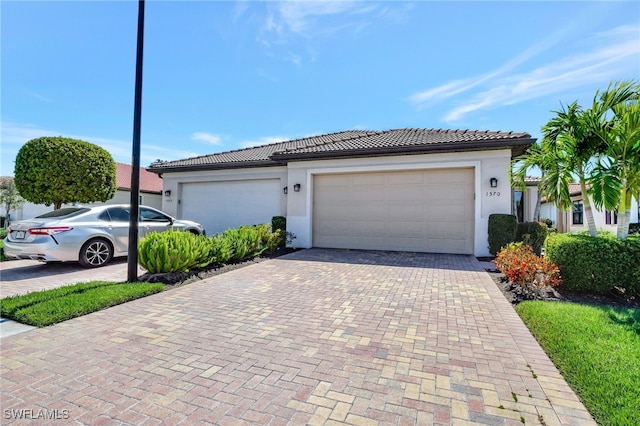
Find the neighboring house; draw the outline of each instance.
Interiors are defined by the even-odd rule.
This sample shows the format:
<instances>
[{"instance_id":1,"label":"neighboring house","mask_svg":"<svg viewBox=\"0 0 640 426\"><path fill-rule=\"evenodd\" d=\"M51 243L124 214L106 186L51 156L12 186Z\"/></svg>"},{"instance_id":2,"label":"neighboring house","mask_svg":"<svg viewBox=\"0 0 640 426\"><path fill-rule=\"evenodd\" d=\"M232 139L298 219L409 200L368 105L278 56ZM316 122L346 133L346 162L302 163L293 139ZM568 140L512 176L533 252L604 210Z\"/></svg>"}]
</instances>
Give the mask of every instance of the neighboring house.
<instances>
[{"instance_id":1,"label":"neighboring house","mask_svg":"<svg viewBox=\"0 0 640 426\"><path fill-rule=\"evenodd\" d=\"M518 222L530 222L536 220L535 213L536 205L538 201L538 193L539 195L538 185L541 179L537 177L528 176L525 178L526 190L514 189L513 192L513 199L512 214L516 215ZM544 216L541 211L538 219L546 217Z\"/></svg>"},{"instance_id":2,"label":"neighboring house","mask_svg":"<svg viewBox=\"0 0 640 426\"><path fill-rule=\"evenodd\" d=\"M270 222L274 215L287 217L287 230L295 234L294 246L301 248L317 247L455 253L488 256L487 219L491 213L510 213L512 209L512 193L508 176L510 161L524 152L536 140L526 133L458 130L395 129L384 131L346 131L151 165L149 170L162 175L164 184L163 211L180 218L188 218L202 223L211 235L232 227Z\"/></svg>"},{"instance_id":3,"label":"neighboring house","mask_svg":"<svg viewBox=\"0 0 640 426\"><path fill-rule=\"evenodd\" d=\"M584 204L579 182L569 184L569 191L572 201L572 205L571 209L566 211L559 209L554 205L543 200L541 211L541 217L547 217L551 219L555 228L560 232L576 232L589 229L587 223L584 211ZM616 233L617 227L617 213L614 211L609 211L604 209L600 211L596 210L591 201L592 211L597 230L603 229ZM640 208L637 195L632 201L630 219L630 223L636 223L640 221Z\"/></svg>"},{"instance_id":4,"label":"neighboring house","mask_svg":"<svg viewBox=\"0 0 640 426\"><path fill-rule=\"evenodd\" d=\"M156 208L161 209L162 205L162 179L156 174L140 168L140 187L139 196L141 204ZM91 203L91 205L112 204L129 204L131 191L131 176L132 166L121 163L116 163L116 173L117 191L113 198L104 203ZM28 219L53 210L53 206L46 206L42 204L37 204L25 202L22 208L10 211L12 221ZM4 208L0 206L0 216L6 216Z\"/></svg>"}]
</instances>

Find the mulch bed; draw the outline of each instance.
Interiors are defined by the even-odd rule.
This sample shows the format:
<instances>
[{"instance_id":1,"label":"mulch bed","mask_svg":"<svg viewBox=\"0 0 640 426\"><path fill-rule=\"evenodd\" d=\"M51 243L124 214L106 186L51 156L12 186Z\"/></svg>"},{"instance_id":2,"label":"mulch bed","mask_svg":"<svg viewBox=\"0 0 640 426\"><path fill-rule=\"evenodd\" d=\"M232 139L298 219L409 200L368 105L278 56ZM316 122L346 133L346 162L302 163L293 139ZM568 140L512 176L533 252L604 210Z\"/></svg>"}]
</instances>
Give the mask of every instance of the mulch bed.
<instances>
[{"instance_id":1,"label":"mulch bed","mask_svg":"<svg viewBox=\"0 0 640 426\"><path fill-rule=\"evenodd\" d=\"M485 269L502 292L507 300L514 305L526 300L562 301L594 305L609 305L627 308L633 308L640 309L640 298L631 296L631 297L618 293L614 293L602 295L570 292L561 288L555 288L548 286L539 289L535 292L531 293L524 291L518 287L513 286L511 282L499 271L495 269Z\"/></svg>"},{"instance_id":2,"label":"mulch bed","mask_svg":"<svg viewBox=\"0 0 640 426\"><path fill-rule=\"evenodd\" d=\"M238 269L284 255L295 251L295 249L279 249L273 253L264 253L256 258L251 258L221 266L211 265L204 268L197 269L187 272L159 273L153 274L147 273L139 277L139 281L155 283L161 283L172 286L172 288L188 284Z\"/></svg>"}]
</instances>

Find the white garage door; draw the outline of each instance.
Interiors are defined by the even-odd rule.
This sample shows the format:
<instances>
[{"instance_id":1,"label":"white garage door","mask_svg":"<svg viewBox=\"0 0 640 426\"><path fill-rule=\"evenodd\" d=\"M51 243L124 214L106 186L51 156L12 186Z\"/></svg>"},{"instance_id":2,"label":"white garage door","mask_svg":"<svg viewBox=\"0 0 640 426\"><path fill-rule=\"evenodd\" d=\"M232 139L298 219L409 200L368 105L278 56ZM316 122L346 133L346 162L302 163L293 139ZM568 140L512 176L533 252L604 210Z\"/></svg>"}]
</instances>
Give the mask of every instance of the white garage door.
<instances>
[{"instance_id":1,"label":"white garage door","mask_svg":"<svg viewBox=\"0 0 640 426\"><path fill-rule=\"evenodd\" d=\"M474 216L474 172L472 168L454 169L319 175L314 177L313 219L313 246L317 247L469 254L473 254Z\"/></svg>"},{"instance_id":2,"label":"white garage door","mask_svg":"<svg viewBox=\"0 0 640 426\"><path fill-rule=\"evenodd\" d=\"M281 209L281 188L280 179L261 179L236 181L187 183L182 184L180 202L181 218L192 220L203 224L208 235L212 235L231 228L262 223L271 223L272 216L284 215Z\"/></svg>"}]
</instances>

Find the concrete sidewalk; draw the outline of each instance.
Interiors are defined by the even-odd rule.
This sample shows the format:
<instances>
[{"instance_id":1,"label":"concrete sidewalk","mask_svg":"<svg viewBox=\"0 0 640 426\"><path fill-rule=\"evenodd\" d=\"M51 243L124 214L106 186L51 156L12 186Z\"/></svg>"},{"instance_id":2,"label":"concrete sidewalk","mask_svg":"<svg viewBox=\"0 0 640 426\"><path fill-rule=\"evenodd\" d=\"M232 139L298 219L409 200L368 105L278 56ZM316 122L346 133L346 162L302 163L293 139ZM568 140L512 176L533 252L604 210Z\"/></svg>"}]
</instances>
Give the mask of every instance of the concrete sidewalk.
<instances>
[{"instance_id":1,"label":"concrete sidewalk","mask_svg":"<svg viewBox=\"0 0 640 426\"><path fill-rule=\"evenodd\" d=\"M469 256L311 249L264 262L49 327L3 338L0 384L2 407L15 414L41 409L47 413L65 416L65 421L86 424L301 424L414 424L499 425L544 424L595 425L591 417L476 259ZM3 423L23 423L14 415Z\"/></svg>"}]
</instances>

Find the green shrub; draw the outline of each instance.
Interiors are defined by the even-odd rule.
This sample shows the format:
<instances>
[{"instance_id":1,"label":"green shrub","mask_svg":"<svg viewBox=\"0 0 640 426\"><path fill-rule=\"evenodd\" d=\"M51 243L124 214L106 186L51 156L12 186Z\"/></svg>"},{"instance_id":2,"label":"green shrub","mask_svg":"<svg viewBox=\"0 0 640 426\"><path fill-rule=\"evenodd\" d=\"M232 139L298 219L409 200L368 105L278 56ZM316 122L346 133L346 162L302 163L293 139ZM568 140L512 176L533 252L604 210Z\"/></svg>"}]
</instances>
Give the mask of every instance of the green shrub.
<instances>
[{"instance_id":1,"label":"green shrub","mask_svg":"<svg viewBox=\"0 0 640 426\"><path fill-rule=\"evenodd\" d=\"M528 292L532 292L547 285L555 286L559 285L561 281L558 267L554 264L546 259L534 254L532 247L521 242L508 244L498 254L494 262L496 266L510 281L513 286L518 287Z\"/></svg>"},{"instance_id":2,"label":"green shrub","mask_svg":"<svg viewBox=\"0 0 640 426\"><path fill-rule=\"evenodd\" d=\"M640 223L630 223L629 226L629 235L640 235Z\"/></svg>"},{"instance_id":3,"label":"green shrub","mask_svg":"<svg viewBox=\"0 0 640 426\"><path fill-rule=\"evenodd\" d=\"M524 242L524 244L529 245L533 248L534 253L539 256L541 254L544 243L548 234L548 227L542 222L524 222L517 224L517 229L515 241L520 242Z\"/></svg>"},{"instance_id":4,"label":"green shrub","mask_svg":"<svg viewBox=\"0 0 640 426\"><path fill-rule=\"evenodd\" d=\"M278 233L279 238L277 246L283 248L286 246L286 237L285 239L286 231L286 217L282 216L273 216L272 221L271 228L273 233Z\"/></svg>"},{"instance_id":5,"label":"green shrub","mask_svg":"<svg viewBox=\"0 0 640 426\"><path fill-rule=\"evenodd\" d=\"M231 261L239 261L249 257L259 256L266 248L262 246L263 230L260 226L240 226L242 227L226 230L222 233L222 237L228 240L232 249Z\"/></svg>"},{"instance_id":6,"label":"green shrub","mask_svg":"<svg viewBox=\"0 0 640 426\"><path fill-rule=\"evenodd\" d=\"M546 225L547 228L551 228L553 227L553 223L552 219L545 217L543 217L539 219L539 223L540 222Z\"/></svg>"},{"instance_id":7,"label":"green shrub","mask_svg":"<svg viewBox=\"0 0 640 426\"><path fill-rule=\"evenodd\" d=\"M230 240L222 235L221 234L210 237L211 245L210 252L209 256L212 264L223 265L227 264L232 257L233 251Z\"/></svg>"},{"instance_id":8,"label":"green shrub","mask_svg":"<svg viewBox=\"0 0 640 426\"><path fill-rule=\"evenodd\" d=\"M545 256L551 261L559 266L563 280L563 287L573 291L604 294L615 290L622 291L629 295L640 295L640 237L633 236L623 240L605 237L593 237L584 235L566 234L553 234L548 237L545 246Z\"/></svg>"},{"instance_id":9,"label":"green shrub","mask_svg":"<svg viewBox=\"0 0 640 426\"><path fill-rule=\"evenodd\" d=\"M490 214L488 221L488 234L489 250L492 255L496 255L504 246L515 241L517 229L517 219L515 215L505 214Z\"/></svg>"},{"instance_id":10,"label":"green shrub","mask_svg":"<svg viewBox=\"0 0 640 426\"><path fill-rule=\"evenodd\" d=\"M6 237L8 232L7 231L6 229L0 229L0 260L5 260L6 258L4 254L4 243L2 240Z\"/></svg>"},{"instance_id":11,"label":"green shrub","mask_svg":"<svg viewBox=\"0 0 640 426\"><path fill-rule=\"evenodd\" d=\"M139 263L150 273L187 272L192 269L206 266L211 263L211 239L183 231L170 230L160 233L155 232L147 235L139 243Z\"/></svg>"}]
</instances>

